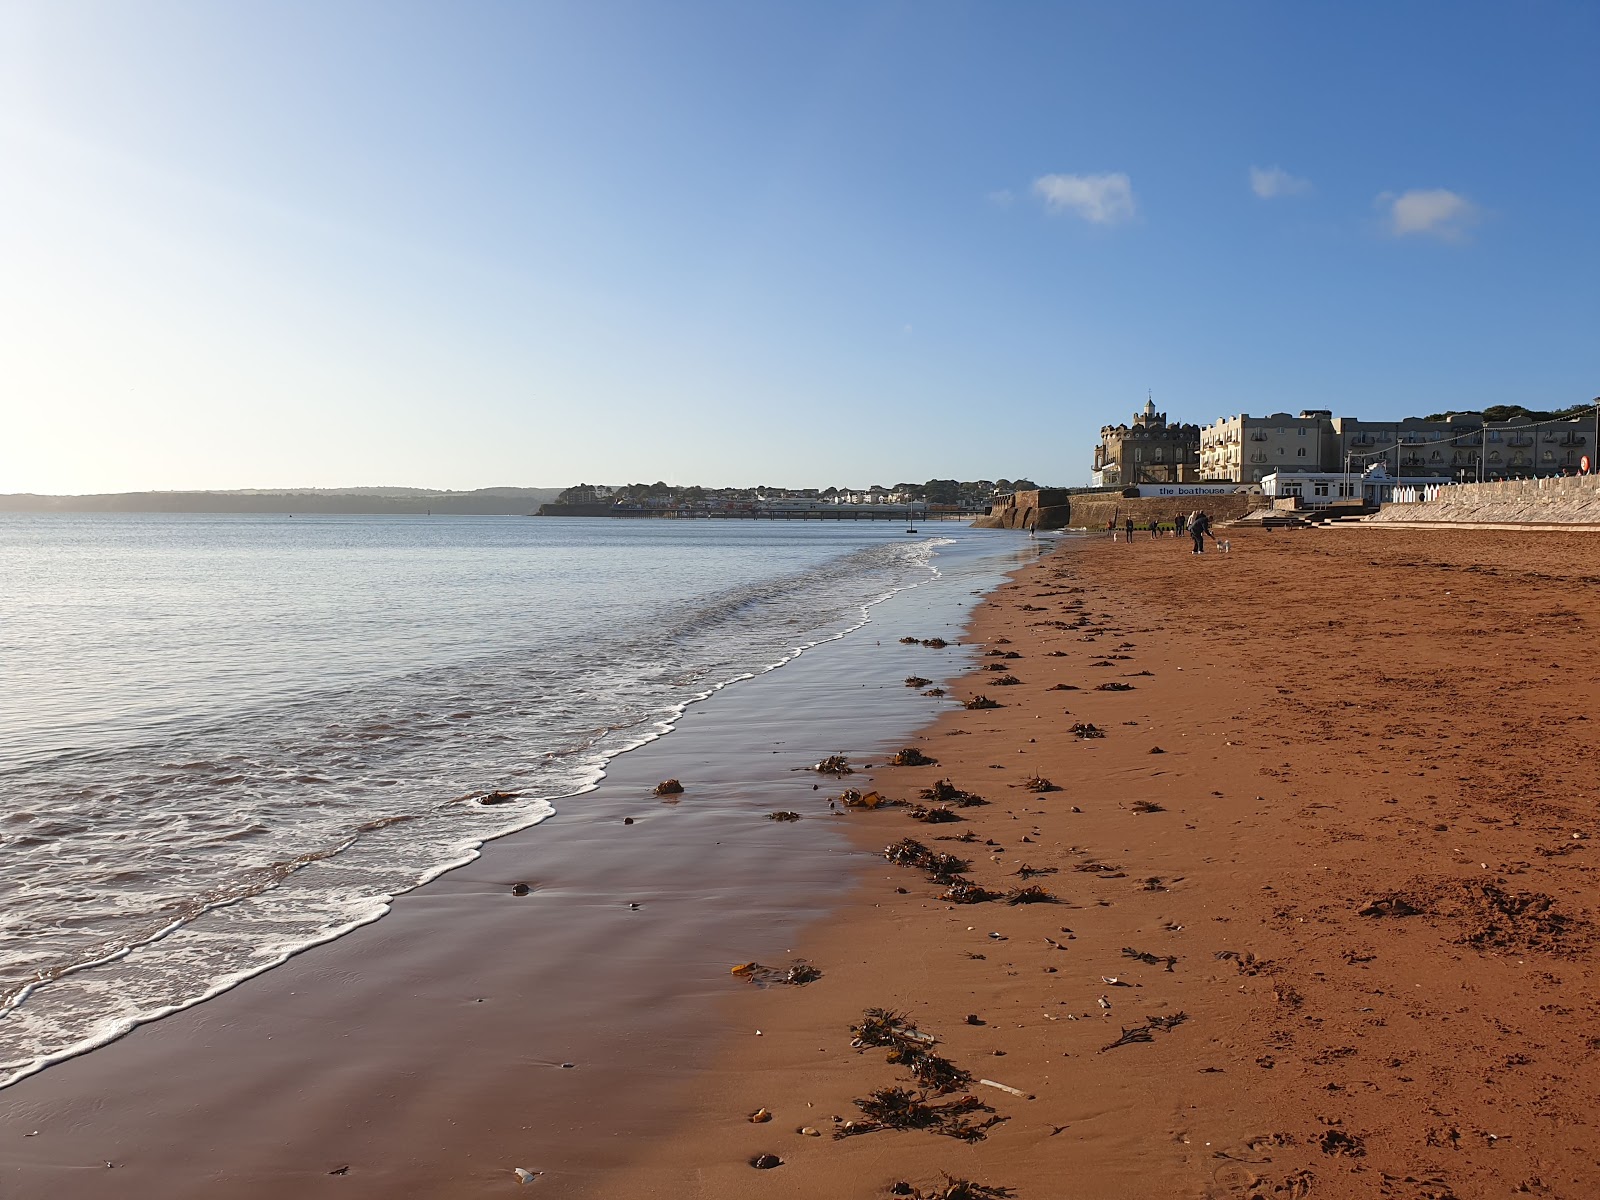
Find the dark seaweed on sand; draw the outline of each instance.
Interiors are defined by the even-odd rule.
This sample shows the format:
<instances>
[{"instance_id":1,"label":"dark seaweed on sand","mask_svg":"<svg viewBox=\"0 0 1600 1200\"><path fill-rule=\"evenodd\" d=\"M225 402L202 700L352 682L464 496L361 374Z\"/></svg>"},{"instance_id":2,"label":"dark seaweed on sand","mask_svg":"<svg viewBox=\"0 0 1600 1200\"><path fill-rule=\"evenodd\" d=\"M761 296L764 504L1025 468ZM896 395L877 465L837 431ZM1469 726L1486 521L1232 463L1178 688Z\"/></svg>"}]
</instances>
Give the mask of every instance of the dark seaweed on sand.
<instances>
[{"instance_id":1,"label":"dark seaweed on sand","mask_svg":"<svg viewBox=\"0 0 1600 1200\"><path fill-rule=\"evenodd\" d=\"M887 860L898 865L910 866L925 870L936 882L947 883L970 867L970 861L948 854L936 852L914 839L906 838L885 848L884 855Z\"/></svg>"},{"instance_id":2,"label":"dark seaweed on sand","mask_svg":"<svg viewBox=\"0 0 1600 1200\"><path fill-rule=\"evenodd\" d=\"M822 978L823 972L803 959L797 959L787 967L771 967L755 961L733 967L731 974L761 986L782 985L803 986Z\"/></svg>"},{"instance_id":3,"label":"dark seaweed on sand","mask_svg":"<svg viewBox=\"0 0 1600 1200\"><path fill-rule=\"evenodd\" d=\"M1059 903L1058 898L1047 890L1037 885L1029 885L1011 891L1005 895L1006 902L1010 905L1016 905L1036 903Z\"/></svg>"},{"instance_id":4,"label":"dark seaweed on sand","mask_svg":"<svg viewBox=\"0 0 1600 1200\"><path fill-rule=\"evenodd\" d=\"M973 1114L995 1112L975 1096L967 1095L942 1104L929 1104L927 1093L898 1087L877 1090L854 1103L862 1110L865 1119L843 1123L833 1134L836 1139L887 1129L921 1129L970 1142L984 1139L988 1128L1002 1119L995 1116L983 1121L973 1121Z\"/></svg>"},{"instance_id":5,"label":"dark seaweed on sand","mask_svg":"<svg viewBox=\"0 0 1600 1200\"><path fill-rule=\"evenodd\" d=\"M923 1033L904 1015L887 1009L873 1008L866 1011L860 1024L852 1027L854 1048L880 1047L889 1049L887 1062L907 1068L919 1084L940 1094L951 1092L968 1085L972 1078L971 1074L932 1051L938 1041L930 1035Z\"/></svg>"},{"instance_id":6,"label":"dark seaweed on sand","mask_svg":"<svg viewBox=\"0 0 1600 1200\"><path fill-rule=\"evenodd\" d=\"M1105 737L1105 732L1089 722L1077 722L1071 728L1071 732L1081 739L1096 739Z\"/></svg>"},{"instance_id":7,"label":"dark seaweed on sand","mask_svg":"<svg viewBox=\"0 0 1600 1200\"><path fill-rule=\"evenodd\" d=\"M773 821L782 822L791 822L801 820L801 814L791 811L775 811L768 814L768 819Z\"/></svg>"},{"instance_id":8,"label":"dark seaweed on sand","mask_svg":"<svg viewBox=\"0 0 1600 1200\"><path fill-rule=\"evenodd\" d=\"M936 781L931 787L921 789L920 795L924 800L941 804L952 804L958 807L972 807L988 804L984 798L974 793L954 787L948 779Z\"/></svg>"},{"instance_id":9,"label":"dark seaweed on sand","mask_svg":"<svg viewBox=\"0 0 1600 1200\"><path fill-rule=\"evenodd\" d=\"M1123 956L1151 965L1165 965L1165 969L1169 972L1173 971L1177 959L1175 955L1160 956L1149 952L1144 952L1132 947L1124 947L1121 951Z\"/></svg>"},{"instance_id":10,"label":"dark seaweed on sand","mask_svg":"<svg viewBox=\"0 0 1600 1200\"><path fill-rule=\"evenodd\" d=\"M850 765L847 756L836 754L827 757L816 764L812 769L819 773L837 775L847 775L853 773L853 769Z\"/></svg>"},{"instance_id":11,"label":"dark seaweed on sand","mask_svg":"<svg viewBox=\"0 0 1600 1200\"><path fill-rule=\"evenodd\" d=\"M1063 790L1046 778L1035 776L1024 780L1021 785L1025 790L1035 793L1043 793Z\"/></svg>"},{"instance_id":12,"label":"dark seaweed on sand","mask_svg":"<svg viewBox=\"0 0 1600 1200\"><path fill-rule=\"evenodd\" d=\"M944 901L959 904L971 904L992 901L1000 898L1000 894L987 889L967 878L959 876L950 880L946 889L939 898Z\"/></svg>"},{"instance_id":13,"label":"dark seaweed on sand","mask_svg":"<svg viewBox=\"0 0 1600 1200\"><path fill-rule=\"evenodd\" d=\"M937 765L937 761L914 747L908 747L899 751L889 759L890 765L901 766L914 766Z\"/></svg>"},{"instance_id":14,"label":"dark seaweed on sand","mask_svg":"<svg viewBox=\"0 0 1600 1200\"><path fill-rule=\"evenodd\" d=\"M911 1200L1008 1200L1016 1194L1011 1188L983 1184L971 1180L961 1179L943 1172L944 1183L926 1191L913 1187L909 1182L901 1181L891 1185L889 1194Z\"/></svg>"},{"instance_id":15,"label":"dark seaweed on sand","mask_svg":"<svg viewBox=\"0 0 1600 1200\"><path fill-rule=\"evenodd\" d=\"M904 682L905 686L912 688L923 688L932 682L931 680L920 676L913 675L905 678Z\"/></svg>"},{"instance_id":16,"label":"dark seaweed on sand","mask_svg":"<svg viewBox=\"0 0 1600 1200\"><path fill-rule=\"evenodd\" d=\"M976 710L995 709L1003 706L985 695L978 694L964 702L964 707L969 710Z\"/></svg>"},{"instance_id":17,"label":"dark seaweed on sand","mask_svg":"<svg viewBox=\"0 0 1600 1200\"><path fill-rule=\"evenodd\" d=\"M1145 1026L1124 1027L1119 1038L1100 1049L1101 1053L1124 1045L1153 1042L1153 1031L1170 1031L1187 1020L1187 1014L1181 1011L1165 1016L1155 1016L1147 1017Z\"/></svg>"},{"instance_id":18,"label":"dark seaweed on sand","mask_svg":"<svg viewBox=\"0 0 1600 1200\"><path fill-rule=\"evenodd\" d=\"M915 820L930 824L937 823L947 823L959 821L963 819L951 809L940 806L929 807L920 805L909 808L906 815Z\"/></svg>"}]
</instances>

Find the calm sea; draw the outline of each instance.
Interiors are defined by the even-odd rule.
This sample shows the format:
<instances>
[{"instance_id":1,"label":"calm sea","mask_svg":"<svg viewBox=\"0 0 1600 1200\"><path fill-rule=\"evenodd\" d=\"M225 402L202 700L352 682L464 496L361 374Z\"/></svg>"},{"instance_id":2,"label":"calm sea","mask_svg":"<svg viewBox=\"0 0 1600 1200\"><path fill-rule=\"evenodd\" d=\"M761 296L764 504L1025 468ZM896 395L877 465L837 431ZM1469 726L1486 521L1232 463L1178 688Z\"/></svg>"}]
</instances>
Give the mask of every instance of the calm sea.
<instances>
[{"instance_id":1,"label":"calm sea","mask_svg":"<svg viewBox=\"0 0 1600 1200\"><path fill-rule=\"evenodd\" d=\"M843 524L436 518L101 515L0 516L0 999L0 1085L223 990L303 949L382 915L392 897L472 857L484 840L535 824L600 779L607 759L668 732L687 704L863 626L877 601L941 578L941 567L1015 554L1015 538L935 525L912 537L895 523Z\"/></svg>"}]
</instances>

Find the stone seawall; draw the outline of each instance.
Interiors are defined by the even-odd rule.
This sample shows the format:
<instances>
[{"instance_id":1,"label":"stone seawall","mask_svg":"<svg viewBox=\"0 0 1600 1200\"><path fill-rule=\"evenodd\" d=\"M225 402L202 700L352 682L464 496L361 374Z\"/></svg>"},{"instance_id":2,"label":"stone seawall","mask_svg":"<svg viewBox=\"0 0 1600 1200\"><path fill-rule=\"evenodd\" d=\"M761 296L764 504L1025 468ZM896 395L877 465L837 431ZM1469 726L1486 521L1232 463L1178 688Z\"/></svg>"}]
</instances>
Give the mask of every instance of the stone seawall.
<instances>
[{"instance_id":1,"label":"stone seawall","mask_svg":"<svg viewBox=\"0 0 1600 1200\"><path fill-rule=\"evenodd\" d=\"M1081 528L1104 529L1108 521L1115 520L1119 526L1130 516L1141 527L1153 520L1164 523L1202 509L1216 522L1240 518L1261 502L1260 495L1222 494L1168 498L1128 498L1113 490L1070 492L1066 489L1043 489L1018 493L992 508L989 515L975 519L974 528L1041 529Z\"/></svg>"},{"instance_id":2,"label":"stone seawall","mask_svg":"<svg viewBox=\"0 0 1600 1200\"><path fill-rule=\"evenodd\" d=\"M1130 516L1138 526L1145 526L1152 520L1167 524L1179 516L1187 517L1196 510L1205 511L1214 523L1237 519L1262 503L1260 495L1240 494L1217 494L1172 498L1128 498L1117 495L1076 496L1072 506L1071 525L1078 528L1104 529L1109 521L1116 521L1119 526Z\"/></svg>"},{"instance_id":3,"label":"stone seawall","mask_svg":"<svg viewBox=\"0 0 1600 1200\"><path fill-rule=\"evenodd\" d=\"M974 527L984 528L1031 529L1057 529L1067 527L1070 522L1072 498L1067 489L1039 489L1014 493L1004 503L994 505L988 515L976 518L973 523Z\"/></svg>"},{"instance_id":4,"label":"stone seawall","mask_svg":"<svg viewBox=\"0 0 1600 1200\"><path fill-rule=\"evenodd\" d=\"M1411 504L1389 503L1369 521L1376 523L1529 524L1600 524L1600 475L1456 485L1441 489L1436 500Z\"/></svg>"}]
</instances>

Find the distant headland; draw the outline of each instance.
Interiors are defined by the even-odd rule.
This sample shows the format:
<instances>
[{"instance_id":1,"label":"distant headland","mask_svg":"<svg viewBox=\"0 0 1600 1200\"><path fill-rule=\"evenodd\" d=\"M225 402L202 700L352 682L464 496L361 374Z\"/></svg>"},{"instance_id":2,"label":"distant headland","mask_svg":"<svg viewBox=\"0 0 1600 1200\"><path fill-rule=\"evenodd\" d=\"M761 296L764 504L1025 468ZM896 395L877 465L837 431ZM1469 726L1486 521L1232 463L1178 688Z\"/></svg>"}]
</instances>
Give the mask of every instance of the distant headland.
<instances>
[{"instance_id":1,"label":"distant headland","mask_svg":"<svg viewBox=\"0 0 1600 1200\"><path fill-rule=\"evenodd\" d=\"M223 491L156 491L66 496L23 494L0 495L0 512L101 512L143 513L416 515L435 514L482 515L526 515L560 494L559 488L494 487L467 491L455 491L400 487L354 487L326 489L254 489Z\"/></svg>"}]
</instances>

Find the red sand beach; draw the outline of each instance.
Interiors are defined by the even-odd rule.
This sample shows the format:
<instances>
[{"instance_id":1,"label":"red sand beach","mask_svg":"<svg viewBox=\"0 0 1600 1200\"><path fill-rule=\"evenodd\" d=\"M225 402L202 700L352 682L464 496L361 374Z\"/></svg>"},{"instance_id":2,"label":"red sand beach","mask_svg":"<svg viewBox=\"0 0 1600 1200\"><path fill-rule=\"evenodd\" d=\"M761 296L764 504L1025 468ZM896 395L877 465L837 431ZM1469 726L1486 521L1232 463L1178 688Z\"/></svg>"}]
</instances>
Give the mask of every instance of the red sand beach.
<instances>
[{"instance_id":1,"label":"red sand beach","mask_svg":"<svg viewBox=\"0 0 1600 1200\"><path fill-rule=\"evenodd\" d=\"M729 1043L676 1127L643 1146L636 1164L579 1195L821 1197L949 1194L952 1176L1029 1197L1579 1197L1600 1193L1592 1095L1600 1077L1593 899L1600 557L1586 534L1357 530L1235 536L1233 553L1196 559L1174 540L1072 544L992 597L971 631L1021 683L996 688L988 671L966 680L960 694L988 693L1005 708L950 713L917 742L939 765L880 771L876 786L908 800L939 778L989 799L954 823L921 825L894 808L850 817L864 850L911 836L972 861L966 876L996 893L1038 883L1060 903L950 905L923 872L885 862L800 948L827 976L808 987L742 994L728 1004ZM929 1103L974 1095L1002 1119L972 1143L921 1129L844 1133L874 1090L915 1083L881 1048L852 1049L852 1030L869 1007L900 1012L973 1082ZM746 1162L766 1153L784 1165L756 1172ZM1074 723L1094 724L1105 737L1074 737ZM1057 790L1027 791L1030 776L1047 777Z\"/></svg>"},{"instance_id":2,"label":"red sand beach","mask_svg":"<svg viewBox=\"0 0 1600 1200\"><path fill-rule=\"evenodd\" d=\"M8 1197L381 1196L869 1197L949 1194L953 1177L1019 1197L1581 1197L1600 1193L1592 1098L1600 1079L1600 1000L1593 961L1600 557L1589 534L1360 529L1236 535L1232 554L1194 557L1176 540L1072 540L988 598L967 634L987 655L952 694L989 696L1004 707L949 711L913 741L937 765L883 768L841 779L714 767L719 739L751 736L731 703L619 764L602 795L606 820L500 844L371 926L210 1002L0 1093L0 1193ZM872 1128L856 1100L916 1082L885 1046L851 1046L871 1008L892 1010L898 1039L948 1060L956 1085L913 1111L948 1130ZM832 816L827 800L851 785L913 802L939 779L986 799L937 824L913 820L905 806ZM926 871L885 861L882 848L907 837L967 861L960 875L1001 898L960 905ZM748 957L783 967L798 955L824 972L813 984L757 987L728 973ZM539 926L562 970L543 969L509 885L530 877L553 919ZM665 806L643 797L654 778L705 772L719 804ZM843 680L816 677L811 695L864 737L873 726ZM909 660L892 636L956 636L955 630L882 628L884 663ZM785 768L851 743L780 746ZM1036 884L1055 902L1008 904L1005 895ZM802 821L749 820L750 800ZM543 1172L524 1191L511 1168Z\"/></svg>"}]
</instances>

